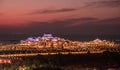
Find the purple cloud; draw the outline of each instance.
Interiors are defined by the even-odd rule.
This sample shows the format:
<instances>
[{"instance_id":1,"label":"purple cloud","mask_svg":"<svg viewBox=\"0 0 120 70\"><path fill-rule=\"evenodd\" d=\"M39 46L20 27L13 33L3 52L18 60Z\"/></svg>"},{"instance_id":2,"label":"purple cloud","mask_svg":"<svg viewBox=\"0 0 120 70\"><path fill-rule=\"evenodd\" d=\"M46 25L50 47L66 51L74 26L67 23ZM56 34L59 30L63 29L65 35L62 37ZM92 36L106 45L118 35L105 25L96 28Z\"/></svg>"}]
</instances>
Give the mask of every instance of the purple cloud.
<instances>
[{"instance_id":1,"label":"purple cloud","mask_svg":"<svg viewBox=\"0 0 120 70\"><path fill-rule=\"evenodd\" d=\"M64 8L60 9L54 9L42 10L38 10L31 13L29 14L47 14L56 13L69 12L78 10L79 9L71 8Z\"/></svg>"},{"instance_id":2,"label":"purple cloud","mask_svg":"<svg viewBox=\"0 0 120 70\"><path fill-rule=\"evenodd\" d=\"M85 4L87 5L84 7L120 7L120 0L102 0L100 1L89 2Z\"/></svg>"}]
</instances>

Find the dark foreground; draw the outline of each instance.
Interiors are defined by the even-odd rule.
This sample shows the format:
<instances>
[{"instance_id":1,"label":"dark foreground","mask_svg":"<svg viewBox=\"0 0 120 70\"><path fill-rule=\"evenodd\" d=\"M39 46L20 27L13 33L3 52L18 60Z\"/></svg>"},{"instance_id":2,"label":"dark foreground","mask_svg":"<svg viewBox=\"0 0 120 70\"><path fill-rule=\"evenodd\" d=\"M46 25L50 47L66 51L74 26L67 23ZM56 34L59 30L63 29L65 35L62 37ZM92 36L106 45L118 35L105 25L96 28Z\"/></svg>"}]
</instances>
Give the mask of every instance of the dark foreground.
<instances>
[{"instance_id":1,"label":"dark foreground","mask_svg":"<svg viewBox=\"0 0 120 70\"><path fill-rule=\"evenodd\" d=\"M97 70L107 70L111 69L114 70L118 69L119 70L120 68L120 53L115 53L105 52L101 54L89 54L73 55L72 54L66 55L60 55L62 54L56 55L52 55L42 56L42 55L27 57L21 57L21 59L17 59L13 60L13 63L11 64L1 64L0 67L1 69L12 70L18 70L24 68L26 70L94 70L92 69Z\"/></svg>"}]
</instances>

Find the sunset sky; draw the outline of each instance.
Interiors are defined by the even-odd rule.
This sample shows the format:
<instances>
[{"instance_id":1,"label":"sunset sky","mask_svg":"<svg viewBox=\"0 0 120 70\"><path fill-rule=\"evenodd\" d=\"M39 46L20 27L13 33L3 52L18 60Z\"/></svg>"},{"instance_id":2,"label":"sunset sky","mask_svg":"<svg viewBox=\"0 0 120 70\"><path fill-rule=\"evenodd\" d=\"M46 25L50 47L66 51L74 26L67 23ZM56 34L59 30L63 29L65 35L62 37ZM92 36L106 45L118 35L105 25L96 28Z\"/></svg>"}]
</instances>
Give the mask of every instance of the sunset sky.
<instances>
[{"instance_id":1,"label":"sunset sky","mask_svg":"<svg viewBox=\"0 0 120 70\"><path fill-rule=\"evenodd\" d=\"M30 35L38 33L44 33L49 32L47 33L65 34L73 34L77 35L82 34L120 34L120 0L0 0L0 35L4 37L4 35L15 34L30 34Z\"/></svg>"}]
</instances>

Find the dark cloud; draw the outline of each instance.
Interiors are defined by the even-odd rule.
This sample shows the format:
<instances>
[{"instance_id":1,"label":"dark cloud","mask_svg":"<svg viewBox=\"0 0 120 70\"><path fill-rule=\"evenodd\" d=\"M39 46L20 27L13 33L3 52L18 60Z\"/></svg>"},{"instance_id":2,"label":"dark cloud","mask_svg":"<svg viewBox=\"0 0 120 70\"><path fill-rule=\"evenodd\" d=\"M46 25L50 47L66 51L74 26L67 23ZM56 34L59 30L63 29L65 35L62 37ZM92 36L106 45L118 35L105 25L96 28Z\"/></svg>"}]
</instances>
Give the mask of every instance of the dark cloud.
<instances>
[{"instance_id":1,"label":"dark cloud","mask_svg":"<svg viewBox=\"0 0 120 70\"><path fill-rule=\"evenodd\" d=\"M27 32L29 32L30 30L31 34L34 33L50 33L48 32L53 33L54 33L67 34L65 33L70 34L92 34L90 33L94 34L98 34L102 33L106 34L108 33L115 34L120 33L118 30L120 30L120 25L119 21L120 23L120 18L116 18L108 19L100 20L96 18L75 18L71 19L61 20L49 22L32 22L30 23L32 24L28 25L28 29Z\"/></svg>"},{"instance_id":2,"label":"dark cloud","mask_svg":"<svg viewBox=\"0 0 120 70\"><path fill-rule=\"evenodd\" d=\"M90 2L86 3L86 6L84 7L120 7L120 0L102 0L100 1Z\"/></svg>"},{"instance_id":3,"label":"dark cloud","mask_svg":"<svg viewBox=\"0 0 120 70\"><path fill-rule=\"evenodd\" d=\"M97 18L91 18L87 17L89 18L76 18L63 20L59 20L48 22L33 22L30 24L28 26L29 29L27 30L31 30L33 32L39 32L39 31L43 33L45 32L49 33L47 32L57 33L61 32L61 33L65 31L67 27L68 30L68 26L74 24L75 23L84 22L88 22L97 20ZM64 31L64 29L65 29L65 30Z\"/></svg>"},{"instance_id":4,"label":"dark cloud","mask_svg":"<svg viewBox=\"0 0 120 70\"><path fill-rule=\"evenodd\" d=\"M73 33L75 33L78 32L82 34L83 33L85 33L90 34L88 33L97 34L102 34L100 33L107 34L120 34L120 32L117 30L120 30L120 17L118 18L113 18L109 19L99 20L91 22L83 23L79 25L72 27L68 28L70 29L72 29L67 31L72 31L72 30L76 31L76 32Z\"/></svg>"},{"instance_id":5,"label":"dark cloud","mask_svg":"<svg viewBox=\"0 0 120 70\"><path fill-rule=\"evenodd\" d=\"M30 34L35 33L44 32L42 33L47 32L58 32L58 31L62 32L62 30L68 28L66 27L77 22L88 22L97 20L97 18L91 18L87 17L89 18L77 18L62 20L57 20L49 22L38 22L34 21L27 24L29 25L25 25L25 27L21 27L7 26L0 26L0 34L5 34L3 33L7 34L5 33L9 34L7 33L11 34L10 33L12 34L13 33L17 34L15 33L32 33Z\"/></svg>"},{"instance_id":6,"label":"dark cloud","mask_svg":"<svg viewBox=\"0 0 120 70\"><path fill-rule=\"evenodd\" d=\"M48 32L55 33L60 33L65 34L63 33L75 34L90 33L100 33L98 32L105 33L120 33L119 31L120 29L120 17L116 18L106 19L102 20L95 18L87 17L89 18L77 18L62 20L57 20L49 22L37 22L35 21L31 22L27 25L25 26L27 27L19 27L21 28L9 26L0 26L0 34L8 33L9 34L11 33L20 34L29 33L27 34L43 33L50 33Z\"/></svg>"},{"instance_id":7,"label":"dark cloud","mask_svg":"<svg viewBox=\"0 0 120 70\"><path fill-rule=\"evenodd\" d=\"M79 9L71 8L63 8L61 9L54 9L42 10L38 10L34 12L30 13L31 14L48 14L55 13L68 12L77 10Z\"/></svg>"},{"instance_id":8,"label":"dark cloud","mask_svg":"<svg viewBox=\"0 0 120 70\"><path fill-rule=\"evenodd\" d=\"M6 38L5 36L7 36L7 38L10 37L12 35L13 40L15 38L22 38L24 35L24 39L25 38L29 36L31 36L35 34L51 33L61 35L67 34L70 35L75 35L90 34L95 34L93 35L98 34L120 34L120 17L116 18L111 18L102 20L95 18L87 17L89 18L76 18L63 20L59 20L48 22L35 22L37 21L32 22L27 25L25 26L27 27L23 27L17 28L19 27L4 26L0 26L0 40L2 38ZM3 35L3 34L7 34L5 35ZM16 36L16 37L14 36L15 34ZM69 26L72 25L74 26ZM2 35L1 37L1 33ZM79 24L76 24L77 23Z\"/></svg>"}]
</instances>

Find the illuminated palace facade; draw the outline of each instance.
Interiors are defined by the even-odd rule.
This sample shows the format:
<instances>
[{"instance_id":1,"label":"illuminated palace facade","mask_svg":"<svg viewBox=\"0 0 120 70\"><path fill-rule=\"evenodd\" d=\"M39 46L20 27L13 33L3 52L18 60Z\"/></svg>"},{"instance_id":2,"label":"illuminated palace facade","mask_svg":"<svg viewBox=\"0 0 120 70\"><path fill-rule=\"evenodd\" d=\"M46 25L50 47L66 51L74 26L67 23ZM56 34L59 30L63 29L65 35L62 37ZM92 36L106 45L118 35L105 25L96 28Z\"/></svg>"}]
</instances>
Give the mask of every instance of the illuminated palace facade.
<instances>
[{"instance_id":1,"label":"illuminated palace facade","mask_svg":"<svg viewBox=\"0 0 120 70\"><path fill-rule=\"evenodd\" d=\"M35 48L51 48L66 49L72 49L85 48L100 47L110 47L108 48L112 47L110 48L115 47L118 45L113 42L108 41L104 40L96 39L92 41L87 42L73 41L62 38L57 37L53 37L52 34L45 34L41 37L34 37L36 38L30 37L25 40L21 40L20 45L27 46L31 46Z\"/></svg>"},{"instance_id":2,"label":"illuminated palace facade","mask_svg":"<svg viewBox=\"0 0 120 70\"><path fill-rule=\"evenodd\" d=\"M115 48L119 46L119 44L116 44L113 42L108 41L104 40L96 39L92 41L84 42L77 41L73 41L66 39L57 37L53 37L52 34L45 34L41 37L30 37L25 40L21 40L20 43L16 44L0 45L0 50L23 50L28 49L26 50L34 49L38 50L43 49L61 49L76 50L82 49L89 50L99 50L107 48Z\"/></svg>"}]
</instances>

